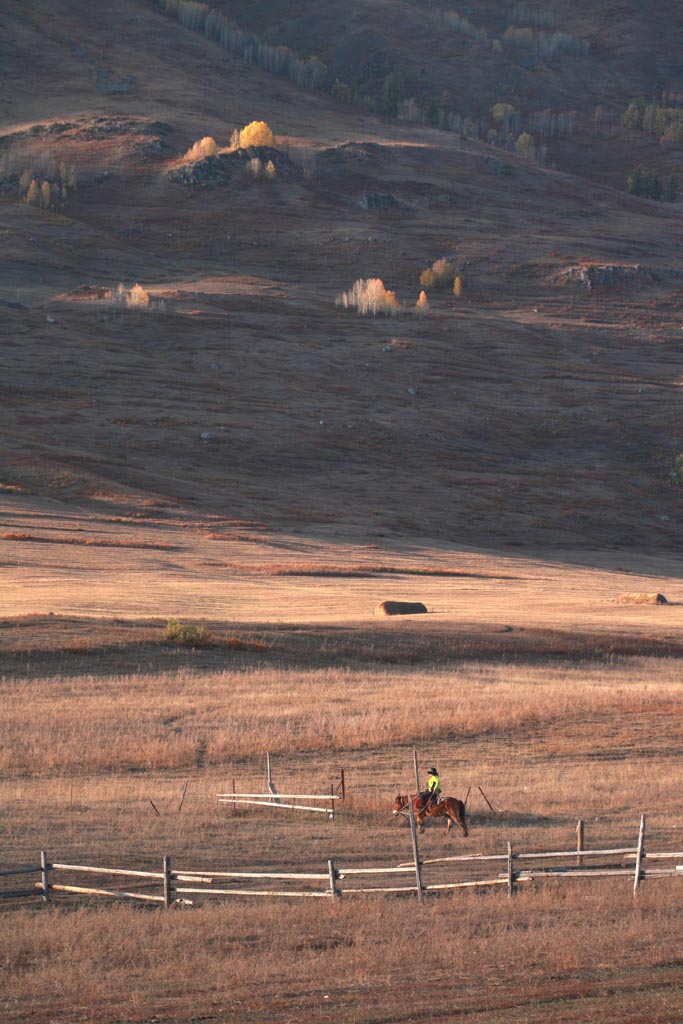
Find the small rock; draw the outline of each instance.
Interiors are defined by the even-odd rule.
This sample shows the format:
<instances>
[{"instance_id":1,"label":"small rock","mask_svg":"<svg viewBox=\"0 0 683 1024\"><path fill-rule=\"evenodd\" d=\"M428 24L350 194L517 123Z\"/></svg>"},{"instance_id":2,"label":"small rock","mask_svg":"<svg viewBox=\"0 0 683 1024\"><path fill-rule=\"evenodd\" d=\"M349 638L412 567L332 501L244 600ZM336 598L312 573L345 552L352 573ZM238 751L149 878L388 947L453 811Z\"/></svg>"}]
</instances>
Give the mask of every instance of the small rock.
<instances>
[{"instance_id":1,"label":"small rock","mask_svg":"<svg viewBox=\"0 0 683 1024\"><path fill-rule=\"evenodd\" d=\"M56 323L55 319L51 316L47 314L46 319L47 323L52 324Z\"/></svg>"}]
</instances>

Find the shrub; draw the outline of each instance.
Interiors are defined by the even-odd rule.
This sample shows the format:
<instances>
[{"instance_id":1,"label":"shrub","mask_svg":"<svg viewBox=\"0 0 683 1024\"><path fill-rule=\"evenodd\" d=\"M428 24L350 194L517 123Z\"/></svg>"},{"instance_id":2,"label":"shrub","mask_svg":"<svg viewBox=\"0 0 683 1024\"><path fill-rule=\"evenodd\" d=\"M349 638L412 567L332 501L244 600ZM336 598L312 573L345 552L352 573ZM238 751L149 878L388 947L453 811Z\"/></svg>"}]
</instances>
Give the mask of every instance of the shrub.
<instances>
[{"instance_id":1,"label":"shrub","mask_svg":"<svg viewBox=\"0 0 683 1024\"><path fill-rule=\"evenodd\" d=\"M440 258L433 263L431 267L424 270L420 276L420 284L422 288L429 288L444 289L452 286L456 273L454 265L447 258Z\"/></svg>"},{"instance_id":2,"label":"shrub","mask_svg":"<svg viewBox=\"0 0 683 1024\"><path fill-rule=\"evenodd\" d=\"M244 149L252 147L275 147L275 138L271 129L267 123L263 121L252 121L239 131L239 146Z\"/></svg>"},{"instance_id":3,"label":"shrub","mask_svg":"<svg viewBox=\"0 0 683 1024\"><path fill-rule=\"evenodd\" d=\"M453 287L453 293L455 297L459 298L462 293L462 278L460 274L455 276Z\"/></svg>"},{"instance_id":4,"label":"shrub","mask_svg":"<svg viewBox=\"0 0 683 1024\"><path fill-rule=\"evenodd\" d=\"M163 636L164 640L174 643L180 646L193 647L198 647L205 646L211 642L211 634L207 627L181 623L178 619L169 618L166 625Z\"/></svg>"},{"instance_id":5,"label":"shrub","mask_svg":"<svg viewBox=\"0 0 683 1024\"><path fill-rule=\"evenodd\" d=\"M215 139L209 136L205 136L200 140L194 143L192 147L184 154L183 160L187 162L194 162L217 154L218 148Z\"/></svg>"},{"instance_id":6,"label":"shrub","mask_svg":"<svg viewBox=\"0 0 683 1024\"><path fill-rule=\"evenodd\" d=\"M683 452L676 457L671 475L674 482L678 485L683 487Z\"/></svg>"},{"instance_id":7,"label":"shrub","mask_svg":"<svg viewBox=\"0 0 683 1024\"><path fill-rule=\"evenodd\" d=\"M642 167L638 167L627 177L627 188L629 193L638 196L651 199L658 201L662 199L664 192L664 187L660 178L654 171ZM673 194L677 196L677 186L674 174L673 179Z\"/></svg>"},{"instance_id":8,"label":"shrub","mask_svg":"<svg viewBox=\"0 0 683 1024\"><path fill-rule=\"evenodd\" d=\"M359 314L364 315L382 313L386 315L397 315L400 307L396 294L392 291L386 290L381 279L358 279L350 290L337 297L336 304L347 308L352 307L357 309Z\"/></svg>"}]
</instances>

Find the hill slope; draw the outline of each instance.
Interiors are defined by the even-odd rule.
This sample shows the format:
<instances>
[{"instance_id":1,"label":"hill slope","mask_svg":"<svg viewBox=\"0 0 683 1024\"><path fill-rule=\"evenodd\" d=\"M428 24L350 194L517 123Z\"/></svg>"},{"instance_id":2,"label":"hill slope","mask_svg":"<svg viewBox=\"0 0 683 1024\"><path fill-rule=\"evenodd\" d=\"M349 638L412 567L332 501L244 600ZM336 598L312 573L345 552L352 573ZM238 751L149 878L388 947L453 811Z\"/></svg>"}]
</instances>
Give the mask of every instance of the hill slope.
<instances>
[{"instance_id":1,"label":"hill slope","mask_svg":"<svg viewBox=\"0 0 683 1024\"><path fill-rule=\"evenodd\" d=\"M3 485L10 502L13 488L118 513L138 503L191 508L280 527L497 545L680 547L680 493L668 476L683 443L678 405L682 341L677 256L683 225L678 206L642 200L446 131L362 111L254 67L146 3L124 2L114 10L34 0L2 15L7 89L3 98L2 289L6 372L2 379ZM243 156L224 152L189 185L170 174L189 145L207 133L225 148L234 129L254 119L267 119L277 137L275 180L250 174ZM404 304L398 318L362 317L334 305L337 294L366 277L381 277ZM58 211L18 202L22 171L47 178L60 163L73 170L77 182ZM462 296L430 290L431 315L414 314L421 270L443 256L452 260L463 281ZM343 43L328 7L300 10L311 21L311 40L270 6L274 34L309 54L324 26ZM116 311L104 294L119 282L142 284L152 296L151 309ZM606 61L612 89L627 102L640 72L622 85L630 51ZM232 17L249 19L246 6L230 5ZM364 23L360 4L348 16Z\"/></svg>"}]
</instances>

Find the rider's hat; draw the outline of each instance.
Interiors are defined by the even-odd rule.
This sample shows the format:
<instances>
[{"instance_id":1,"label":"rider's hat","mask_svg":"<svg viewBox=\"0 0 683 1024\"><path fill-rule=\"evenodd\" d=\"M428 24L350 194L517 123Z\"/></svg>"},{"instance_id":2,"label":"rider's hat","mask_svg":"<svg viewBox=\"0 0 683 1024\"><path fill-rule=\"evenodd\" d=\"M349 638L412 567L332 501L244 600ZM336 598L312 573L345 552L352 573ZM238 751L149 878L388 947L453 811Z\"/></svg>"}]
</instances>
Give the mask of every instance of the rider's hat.
<instances>
[{"instance_id":1,"label":"rider's hat","mask_svg":"<svg viewBox=\"0 0 683 1024\"><path fill-rule=\"evenodd\" d=\"M432 775L438 775L438 772L436 768L433 767L429 769L429 774Z\"/></svg>"}]
</instances>

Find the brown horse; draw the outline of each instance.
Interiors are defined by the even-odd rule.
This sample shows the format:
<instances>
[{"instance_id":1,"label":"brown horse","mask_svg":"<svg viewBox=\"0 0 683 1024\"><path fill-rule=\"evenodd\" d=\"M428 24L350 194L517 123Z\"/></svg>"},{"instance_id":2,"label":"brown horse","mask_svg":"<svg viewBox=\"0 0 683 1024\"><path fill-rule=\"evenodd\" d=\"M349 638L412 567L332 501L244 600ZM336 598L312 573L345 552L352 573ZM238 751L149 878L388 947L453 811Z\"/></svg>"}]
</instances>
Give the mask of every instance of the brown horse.
<instances>
[{"instance_id":1,"label":"brown horse","mask_svg":"<svg viewBox=\"0 0 683 1024\"><path fill-rule=\"evenodd\" d=\"M394 803L393 812L395 816L408 808L408 800L411 798L419 833L423 833L424 829L423 822L425 817L448 818L446 833L450 831L454 823L460 826L465 837L469 836L464 803L459 799L452 797L446 797L440 800L435 804L423 808L420 795L410 797L403 795L397 795Z\"/></svg>"}]
</instances>

